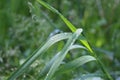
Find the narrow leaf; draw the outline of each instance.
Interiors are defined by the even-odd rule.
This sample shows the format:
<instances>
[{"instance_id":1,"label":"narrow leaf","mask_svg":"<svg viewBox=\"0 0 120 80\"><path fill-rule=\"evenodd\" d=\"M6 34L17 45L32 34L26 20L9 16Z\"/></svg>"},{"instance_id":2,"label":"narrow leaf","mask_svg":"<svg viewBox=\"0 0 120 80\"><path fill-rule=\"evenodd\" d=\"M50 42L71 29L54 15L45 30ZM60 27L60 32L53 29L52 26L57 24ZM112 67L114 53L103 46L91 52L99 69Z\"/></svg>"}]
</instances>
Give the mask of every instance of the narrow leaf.
<instances>
[{"instance_id":1,"label":"narrow leaf","mask_svg":"<svg viewBox=\"0 0 120 80\"><path fill-rule=\"evenodd\" d=\"M94 57L87 55L85 56L83 56L76 59L66 64L59 68L60 69L56 72L60 73L64 73L68 71L70 71L76 68L77 68L82 65L88 62L96 60Z\"/></svg>"},{"instance_id":2,"label":"narrow leaf","mask_svg":"<svg viewBox=\"0 0 120 80\"><path fill-rule=\"evenodd\" d=\"M17 78L19 76L26 70L27 70L27 69L39 56L47 51L48 48L57 42L68 38L71 37L72 33L62 33L58 34L50 38L45 44L45 46L44 44L42 48L41 48L36 52L31 55L24 63L24 64L21 65L20 68L19 68L10 76L8 80L13 80Z\"/></svg>"}]
</instances>

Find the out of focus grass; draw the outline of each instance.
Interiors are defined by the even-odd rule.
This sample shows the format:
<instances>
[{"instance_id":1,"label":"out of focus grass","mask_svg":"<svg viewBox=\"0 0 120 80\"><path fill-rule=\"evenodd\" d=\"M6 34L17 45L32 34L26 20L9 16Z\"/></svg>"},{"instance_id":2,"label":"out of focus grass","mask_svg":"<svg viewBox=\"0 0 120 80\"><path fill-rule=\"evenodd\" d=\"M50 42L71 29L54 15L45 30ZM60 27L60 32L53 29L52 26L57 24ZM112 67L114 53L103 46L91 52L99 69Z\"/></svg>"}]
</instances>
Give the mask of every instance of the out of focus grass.
<instances>
[{"instance_id":1,"label":"out of focus grass","mask_svg":"<svg viewBox=\"0 0 120 80\"><path fill-rule=\"evenodd\" d=\"M38 46L43 45L48 38L49 35L53 34L56 29L60 31L61 32L68 32L69 30L66 26L57 15L51 12L44 8L39 8L38 11L39 11L37 16L34 16L32 12L31 14L28 5L28 1L34 4L35 0L1 0L0 3L0 78L4 80L5 79L22 64L25 60ZM75 0L71 1L67 0L63 0L59 1L60 0L53 1L55 0L48 0L50 1L45 0L45 1L53 6L58 10L78 28L83 28L84 32L83 32L87 39L94 49L95 53L97 53L98 56L105 65L112 76L114 78L117 80L120 76L120 67L119 69L120 63L120 53L119 55L120 49L119 50L120 45L120 15L119 17L120 11L120 1L118 0L98 0L94 1L94 0L89 1L81 0ZM94 63L89 63L85 65L76 70L76 75L74 75L76 78L81 77L81 73L82 74L89 75L89 73L99 73L100 70L98 68ZM37 66L31 67L29 68L27 73L25 74L27 75L22 77L25 78L34 79L35 75L37 74L34 72L40 70L40 65L35 65ZM58 45L53 46L53 47L47 52L52 53L59 51L63 46L64 42L60 42L58 47ZM84 54L88 54L88 51L80 50L77 51L72 51L72 57L67 56L66 61L72 60L70 59L73 57L81 56L79 55L73 54L79 52L83 55ZM44 58L37 62L38 64L47 63L52 56L54 54L43 55ZM61 79L63 80L65 79L60 76ZM69 77L69 75L67 74L65 75ZM82 77L86 77L83 75L82 76Z\"/></svg>"}]
</instances>

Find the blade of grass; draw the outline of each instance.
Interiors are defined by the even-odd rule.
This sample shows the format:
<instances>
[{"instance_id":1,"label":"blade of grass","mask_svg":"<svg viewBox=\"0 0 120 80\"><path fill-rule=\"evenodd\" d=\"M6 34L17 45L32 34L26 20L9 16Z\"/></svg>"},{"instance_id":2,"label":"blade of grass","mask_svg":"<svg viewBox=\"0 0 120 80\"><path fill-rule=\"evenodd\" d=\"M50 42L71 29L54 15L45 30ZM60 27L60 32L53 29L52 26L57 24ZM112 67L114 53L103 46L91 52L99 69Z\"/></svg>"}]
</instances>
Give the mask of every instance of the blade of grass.
<instances>
[{"instance_id":1,"label":"blade of grass","mask_svg":"<svg viewBox=\"0 0 120 80\"><path fill-rule=\"evenodd\" d=\"M57 42L68 38L71 37L72 33L61 33L59 34L58 34L50 38L45 44L45 46L44 44L42 48L41 48L36 52L31 55L20 67L21 68L19 68L7 79L9 80L13 80L17 78L19 76L24 72L25 72L25 69L26 71L28 67L42 54L45 53L48 48Z\"/></svg>"},{"instance_id":2,"label":"blade of grass","mask_svg":"<svg viewBox=\"0 0 120 80\"><path fill-rule=\"evenodd\" d=\"M59 57L57 58L51 67L45 79L46 80L51 80L52 77L57 69L61 63L63 59L64 59L70 48L70 46L72 46L81 33L82 31L82 29L77 29L75 33L69 38L66 44L60 53Z\"/></svg>"},{"instance_id":3,"label":"blade of grass","mask_svg":"<svg viewBox=\"0 0 120 80\"><path fill-rule=\"evenodd\" d=\"M61 74L59 73L64 73L72 70L88 62L96 60L94 57L87 55L80 57L64 65L60 67L56 73Z\"/></svg>"}]
</instances>

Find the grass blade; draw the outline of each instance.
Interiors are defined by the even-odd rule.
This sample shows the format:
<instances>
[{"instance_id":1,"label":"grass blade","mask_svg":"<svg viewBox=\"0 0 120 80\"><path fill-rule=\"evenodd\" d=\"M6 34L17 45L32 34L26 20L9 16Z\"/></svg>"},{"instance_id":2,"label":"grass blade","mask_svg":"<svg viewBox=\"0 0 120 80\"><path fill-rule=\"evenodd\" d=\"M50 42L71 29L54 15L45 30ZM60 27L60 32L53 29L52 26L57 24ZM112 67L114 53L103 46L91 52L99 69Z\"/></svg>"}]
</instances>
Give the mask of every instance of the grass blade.
<instances>
[{"instance_id":1,"label":"grass blade","mask_svg":"<svg viewBox=\"0 0 120 80\"><path fill-rule=\"evenodd\" d=\"M45 52L46 52L47 49L54 44L59 41L64 40L62 39L66 39L70 37L71 37L72 33L62 33L58 34L52 37L47 41L43 47L39 49L36 53L34 53L26 60L22 66L19 66L21 67L16 70L18 71L16 71L10 76L8 80L14 80L15 79L23 73L27 68L28 67L42 54Z\"/></svg>"},{"instance_id":2,"label":"grass blade","mask_svg":"<svg viewBox=\"0 0 120 80\"><path fill-rule=\"evenodd\" d=\"M80 57L66 64L59 68L59 70L57 72L58 74L68 72L66 71L70 71L88 62L96 60L94 57L87 55Z\"/></svg>"}]
</instances>

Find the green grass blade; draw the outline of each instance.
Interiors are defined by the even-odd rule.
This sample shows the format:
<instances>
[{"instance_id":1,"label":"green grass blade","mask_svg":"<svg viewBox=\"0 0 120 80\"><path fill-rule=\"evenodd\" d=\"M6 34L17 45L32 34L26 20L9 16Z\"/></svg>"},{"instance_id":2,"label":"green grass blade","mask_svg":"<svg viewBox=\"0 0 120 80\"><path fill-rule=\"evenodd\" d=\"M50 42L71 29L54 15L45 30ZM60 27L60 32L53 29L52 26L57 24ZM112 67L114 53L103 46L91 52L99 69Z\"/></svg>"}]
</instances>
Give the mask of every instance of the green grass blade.
<instances>
[{"instance_id":1,"label":"green grass blade","mask_svg":"<svg viewBox=\"0 0 120 80\"><path fill-rule=\"evenodd\" d=\"M48 9L57 14L58 14L61 19L62 19L72 32L75 32L76 30L75 26L73 25L72 24L69 20L68 20L57 10L48 4L41 0L37 0L39 3ZM94 54L92 49L83 35L80 36L84 37L84 40L80 40L84 46L88 48L88 49L91 53L93 56Z\"/></svg>"},{"instance_id":2,"label":"green grass blade","mask_svg":"<svg viewBox=\"0 0 120 80\"><path fill-rule=\"evenodd\" d=\"M58 74L68 72L66 71L70 71L88 62L96 60L94 57L87 55L80 57L62 66L61 66L57 72Z\"/></svg>"},{"instance_id":3,"label":"green grass blade","mask_svg":"<svg viewBox=\"0 0 120 80\"><path fill-rule=\"evenodd\" d=\"M68 40L66 44L60 53L59 57L58 58L53 64L50 69L45 79L46 80L51 80L52 77L57 69L61 63L62 61L65 57L69 50L70 46L72 46L81 33L82 31L82 29L80 29L76 30L76 31Z\"/></svg>"},{"instance_id":4,"label":"green grass blade","mask_svg":"<svg viewBox=\"0 0 120 80\"><path fill-rule=\"evenodd\" d=\"M59 57L61 52L58 52L47 64L39 74L39 78L40 78L46 75L48 72L50 68L53 64L58 58ZM80 45L76 45L78 44L70 46L69 50L78 49L78 48L81 49L86 49L86 48Z\"/></svg>"},{"instance_id":5,"label":"green grass blade","mask_svg":"<svg viewBox=\"0 0 120 80\"><path fill-rule=\"evenodd\" d=\"M39 49L36 53L32 54L25 62L22 66L19 66L21 67L16 70L18 71L16 71L10 76L8 80L14 80L15 79L24 72L27 68L28 67L42 54L51 46L57 42L68 38L71 37L72 33L62 33L58 34L50 38L45 44L44 46L43 44L43 47Z\"/></svg>"}]
</instances>

